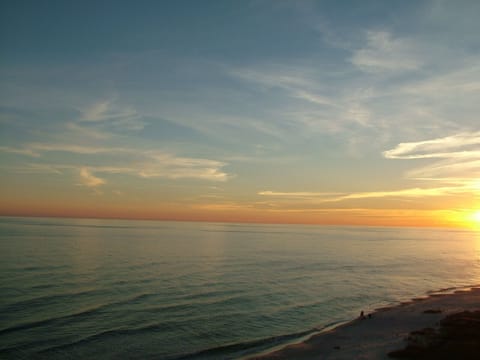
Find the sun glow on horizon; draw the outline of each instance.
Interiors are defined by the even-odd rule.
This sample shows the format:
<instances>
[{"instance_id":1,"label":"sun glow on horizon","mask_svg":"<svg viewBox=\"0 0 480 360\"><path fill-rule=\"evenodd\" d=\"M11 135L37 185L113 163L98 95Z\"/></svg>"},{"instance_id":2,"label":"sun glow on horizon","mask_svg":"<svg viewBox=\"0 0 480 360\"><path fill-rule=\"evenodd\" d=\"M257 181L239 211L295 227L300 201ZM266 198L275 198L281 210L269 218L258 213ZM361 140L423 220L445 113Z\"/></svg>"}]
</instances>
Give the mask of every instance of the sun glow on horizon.
<instances>
[{"instance_id":1,"label":"sun glow on horizon","mask_svg":"<svg viewBox=\"0 0 480 360\"><path fill-rule=\"evenodd\" d=\"M471 211L470 211L464 215L463 216L463 221L462 221L468 228L480 230L480 210L473 210Z\"/></svg>"},{"instance_id":2,"label":"sun glow on horizon","mask_svg":"<svg viewBox=\"0 0 480 360\"><path fill-rule=\"evenodd\" d=\"M480 227L480 210L478 210L472 213L474 214L471 215L471 219L476 223L476 226Z\"/></svg>"}]
</instances>

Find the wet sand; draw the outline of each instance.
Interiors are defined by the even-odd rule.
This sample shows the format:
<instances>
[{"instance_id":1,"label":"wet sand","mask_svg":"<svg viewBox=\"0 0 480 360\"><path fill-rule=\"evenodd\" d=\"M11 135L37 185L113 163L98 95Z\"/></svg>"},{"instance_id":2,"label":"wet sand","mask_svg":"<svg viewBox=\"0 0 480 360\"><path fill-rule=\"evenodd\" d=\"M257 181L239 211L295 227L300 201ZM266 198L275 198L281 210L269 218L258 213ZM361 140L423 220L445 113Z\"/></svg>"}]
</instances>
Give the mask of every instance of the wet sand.
<instances>
[{"instance_id":1,"label":"wet sand","mask_svg":"<svg viewBox=\"0 0 480 360\"><path fill-rule=\"evenodd\" d=\"M423 347L428 350L428 346L436 346L438 341L431 341L431 333L441 333L441 321L451 315L466 311L480 310L480 288L476 287L466 290L459 290L450 294L433 294L425 298L420 298L392 307L377 309L369 318L367 313L364 319L359 318L329 331L318 334L301 343L290 345L282 349L263 355L251 357L248 359L274 360L285 359L394 359L387 354L413 345ZM462 319L455 322L457 327L470 328L472 327ZM424 333L422 331L427 328L432 328ZM480 344L480 336L476 342ZM402 356L402 352L400 352L395 354ZM445 356L451 356L442 351ZM409 354L403 352L404 357ZM470 319L475 322L479 320Z\"/></svg>"}]
</instances>

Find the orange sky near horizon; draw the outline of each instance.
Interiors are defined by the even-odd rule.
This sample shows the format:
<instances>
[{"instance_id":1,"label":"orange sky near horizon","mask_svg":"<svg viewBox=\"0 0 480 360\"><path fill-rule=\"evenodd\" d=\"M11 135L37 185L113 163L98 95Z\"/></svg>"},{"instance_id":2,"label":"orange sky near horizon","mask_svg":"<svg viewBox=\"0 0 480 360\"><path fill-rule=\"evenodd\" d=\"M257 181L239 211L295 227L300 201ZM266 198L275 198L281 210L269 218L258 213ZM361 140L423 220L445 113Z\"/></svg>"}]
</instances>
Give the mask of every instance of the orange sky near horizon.
<instances>
[{"instance_id":1,"label":"orange sky near horizon","mask_svg":"<svg viewBox=\"0 0 480 360\"><path fill-rule=\"evenodd\" d=\"M480 219L479 212L474 210L427 210L393 209L321 209L313 211L295 210L254 209L224 206L220 207L196 206L185 207L174 204L164 204L145 206L140 205L115 207L108 205L101 205L94 207L89 205L81 206L69 206L61 203L48 205L42 204L35 205L30 203L22 206L16 203L4 203L0 207L0 216L53 217L146 220L173 221L195 221L241 223L292 224L355 226L420 227L447 227L473 229L480 228Z\"/></svg>"}]
</instances>

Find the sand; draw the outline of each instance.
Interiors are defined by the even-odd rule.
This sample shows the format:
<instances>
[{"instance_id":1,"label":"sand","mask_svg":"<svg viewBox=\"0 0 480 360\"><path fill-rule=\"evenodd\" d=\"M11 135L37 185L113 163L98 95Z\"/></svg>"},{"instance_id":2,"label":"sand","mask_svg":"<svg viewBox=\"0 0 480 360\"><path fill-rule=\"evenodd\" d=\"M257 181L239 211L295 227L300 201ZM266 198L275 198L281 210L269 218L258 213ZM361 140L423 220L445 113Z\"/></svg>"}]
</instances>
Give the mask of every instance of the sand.
<instances>
[{"instance_id":1,"label":"sand","mask_svg":"<svg viewBox=\"0 0 480 360\"><path fill-rule=\"evenodd\" d=\"M434 294L425 298L417 299L393 307L378 309L371 314L371 318L357 319L329 331L318 334L301 343L290 345L284 348L264 355L251 357L249 359L275 360L282 359L394 359L387 354L402 349L410 344L410 349L413 345L427 348L436 345L436 341L430 341L431 334L444 333L440 329L442 320L451 315L466 311L480 310L480 288L476 287L470 289L458 291L448 294ZM456 320L460 327L471 328L462 317L460 322ZM475 346L480 344L480 333L475 335ZM451 357L442 350L440 352L448 358ZM425 328L432 328L424 332Z\"/></svg>"}]
</instances>

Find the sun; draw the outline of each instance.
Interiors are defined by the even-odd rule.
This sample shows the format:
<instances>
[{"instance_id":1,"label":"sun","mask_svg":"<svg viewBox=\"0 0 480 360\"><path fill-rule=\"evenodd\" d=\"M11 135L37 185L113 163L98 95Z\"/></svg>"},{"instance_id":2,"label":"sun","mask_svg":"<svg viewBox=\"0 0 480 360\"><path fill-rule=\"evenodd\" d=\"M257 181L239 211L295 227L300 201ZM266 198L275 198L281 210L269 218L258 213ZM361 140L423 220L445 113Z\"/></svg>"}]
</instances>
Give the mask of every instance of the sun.
<instances>
[{"instance_id":1,"label":"sun","mask_svg":"<svg viewBox=\"0 0 480 360\"><path fill-rule=\"evenodd\" d=\"M479 222L480 224L480 210L476 211L472 214L472 220L476 221L474 222Z\"/></svg>"},{"instance_id":2,"label":"sun","mask_svg":"<svg viewBox=\"0 0 480 360\"><path fill-rule=\"evenodd\" d=\"M476 228L480 228L480 210L476 210L469 214L468 219L472 226L472 227Z\"/></svg>"}]
</instances>

